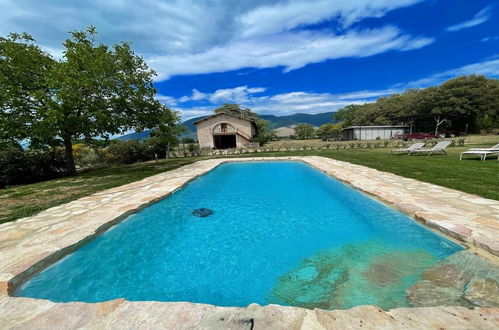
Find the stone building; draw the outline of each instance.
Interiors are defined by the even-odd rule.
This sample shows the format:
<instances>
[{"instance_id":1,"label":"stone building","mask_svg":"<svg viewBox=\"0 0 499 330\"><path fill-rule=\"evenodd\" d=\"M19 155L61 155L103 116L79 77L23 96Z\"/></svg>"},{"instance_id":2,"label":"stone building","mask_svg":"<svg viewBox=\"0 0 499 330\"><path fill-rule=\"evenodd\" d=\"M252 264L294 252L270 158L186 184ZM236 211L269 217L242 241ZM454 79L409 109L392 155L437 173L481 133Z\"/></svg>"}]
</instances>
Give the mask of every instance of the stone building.
<instances>
[{"instance_id":1,"label":"stone building","mask_svg":"<svg viewBox=\"0 0 499 330\"><path fill-rule=\"evenodd\" d=\"M222 113L218 113L194 122L197 129L197 136L200 148L203 149L220 149L237 148L249 146L253 137L257 134L257 128L256 124L253 120L245 119L241 117Z\"/></svg>"}]
</instances>

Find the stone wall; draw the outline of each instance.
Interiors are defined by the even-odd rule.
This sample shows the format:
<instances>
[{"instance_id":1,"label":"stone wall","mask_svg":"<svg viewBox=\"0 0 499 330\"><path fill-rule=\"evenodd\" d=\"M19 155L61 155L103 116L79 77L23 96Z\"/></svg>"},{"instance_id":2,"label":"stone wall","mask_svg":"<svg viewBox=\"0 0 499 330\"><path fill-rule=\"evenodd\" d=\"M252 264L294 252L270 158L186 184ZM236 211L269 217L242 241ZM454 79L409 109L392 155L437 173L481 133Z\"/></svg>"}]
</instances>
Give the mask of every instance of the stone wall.
<instances>
[{"instance_id":1,"label":"stone wall","mask_svg":"<svg viewBox=\"0 0 499 330\"><path fill-rule=\"evenodd\" d=\"M217 125L221 123L227 123L233 126L237 130L241 131L248 136L253 137L255 133L255 129L250 121L222 114L217 116L209 118L197 123L197 136L199 144L200 149L210 149L214 148L214 144L212 132L213 128ZM247 146L250 142L244 138L239 135L236 135L236 144L238 148Z\"/></svg>"}]
</instances>

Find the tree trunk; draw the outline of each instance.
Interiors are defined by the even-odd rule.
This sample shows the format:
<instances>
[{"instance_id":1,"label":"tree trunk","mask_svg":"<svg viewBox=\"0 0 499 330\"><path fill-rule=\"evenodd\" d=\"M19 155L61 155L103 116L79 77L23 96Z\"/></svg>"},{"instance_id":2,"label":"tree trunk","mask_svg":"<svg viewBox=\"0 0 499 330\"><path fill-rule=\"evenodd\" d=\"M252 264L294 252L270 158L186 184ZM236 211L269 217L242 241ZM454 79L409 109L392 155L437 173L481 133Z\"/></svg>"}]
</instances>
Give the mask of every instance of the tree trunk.
<instances>
[{"instance_id":1,"label":"tree trunk","mask_svg":"<svg viewBox=\"0 0 499 330\"><path fill-rule=\"evenodd\" d=\"M167 145L166 155L166 159L169 159L170 149L171 149L171 145L169 142Z\"/></svg>"},{"instance_id":2,"label":"tree trunk","mask_svg":"<svg viewBox=\"0 0 499 330\"><path fill-rule=\"evenodd\" d=\"M66 161L66 163L67 175L72 176L76 175L76 169L73 155L73 151L72 140L71 135L68 134L64 136L65 157Z\"/></svg>"},{"instance_id":3,"label":"tree trunk","mask_svg":"<svg viewBox=\"0 0 499 330\"><path fill-rule=\"evenodd\" d=\"M435 116L434 118L436 122L435 135L438 135L438 130L439 126L445 122L446 120L445 116L442 120L440 120L440 116Z\"/></svg>"},{"instance_id":4,"label":"tree trunk","mask_svg":"<svg viewBox=\"0 0 499 330\"><path fill-rule=\"evenodd\" d=\"M408 134L412 134L413 132L413 130L415 119L411 118L410 120L409 118L410 128L410 133Z\"/></svg>"}]
</instances>

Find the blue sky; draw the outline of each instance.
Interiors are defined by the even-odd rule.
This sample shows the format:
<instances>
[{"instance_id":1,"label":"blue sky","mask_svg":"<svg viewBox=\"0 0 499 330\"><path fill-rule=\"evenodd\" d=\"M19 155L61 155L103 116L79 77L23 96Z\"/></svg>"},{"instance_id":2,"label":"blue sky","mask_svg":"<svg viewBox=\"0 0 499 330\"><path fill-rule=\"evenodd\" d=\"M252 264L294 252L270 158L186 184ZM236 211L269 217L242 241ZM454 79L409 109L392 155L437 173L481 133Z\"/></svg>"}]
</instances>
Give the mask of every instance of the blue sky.
<instances>
[{"instance_id":1,"label":"blue sky","mask_svg":"<svg viewBox=\"0 0 499 330\"><path fill-rule=\"evenodd\" d=\"M262 114L316 113L336 110L348 104L370 102L381 96L411 88L417 88L435 85L458 75L476 73L499 79L499 1L485 0L273 0L259 1L231 0L220 1L100 0L77 1L59 0L0 0L0 34L25 31L33 35L44 49L57 57L61 56L61 45L68 31L94 25L99 31L98 41L108 43L131 41L136 52L145 58L148 64L158 72L155 84L158 90L158 99L174 109L181 111L184 119L209 114L222 103L238 103Z\"/></svg>"}]
</instances>

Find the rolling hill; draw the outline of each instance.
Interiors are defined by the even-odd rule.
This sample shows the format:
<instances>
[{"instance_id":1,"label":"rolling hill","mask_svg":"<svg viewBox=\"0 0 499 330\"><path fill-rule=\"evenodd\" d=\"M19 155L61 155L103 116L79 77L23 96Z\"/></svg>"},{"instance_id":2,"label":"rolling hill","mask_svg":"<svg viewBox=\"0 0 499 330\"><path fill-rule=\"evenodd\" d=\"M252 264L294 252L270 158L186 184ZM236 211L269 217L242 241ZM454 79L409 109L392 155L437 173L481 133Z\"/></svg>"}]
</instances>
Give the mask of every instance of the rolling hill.
<instances>
[{"instance_id":1,"label":"rolling hill","mask_svg":"<svg viewBox=\"0 0 499 330\"><path fill-rule=\"evenodd\" d=\"M307 123L315 126L319 126L325 123L329 123L334 122L333 118L334 112L325 112L327 113L312 114L298 113L284 116L266 115L261 115L260 117L271 122L271 127L274 129L296 125L302 123ZM130 133L117 138L119 140L127 140L134 139L143 140L149 137L150 133L149 129L139 133ZM205 117L205 116L192 118L181 123L189 129L190 133L186 134L187 137L195 138L196 127L193 123Z\"/></svg>"},{"instance_id":2,"label":"rolling hill","mask_svg":"<svg viewBox=\"0 0 499 330\"><path fill-rule=\"evenodd\" d=\"M322 124L329 123L333 122L333 118L334 112L325 112L327 113L311 114L298 113L294 114L285 116L265 115L261 115L260 117L271 122L274 129L282 127L285 127L302 123L306 123L310 124L314 126L321 126Z\"/></svg>"}]
</instances>

